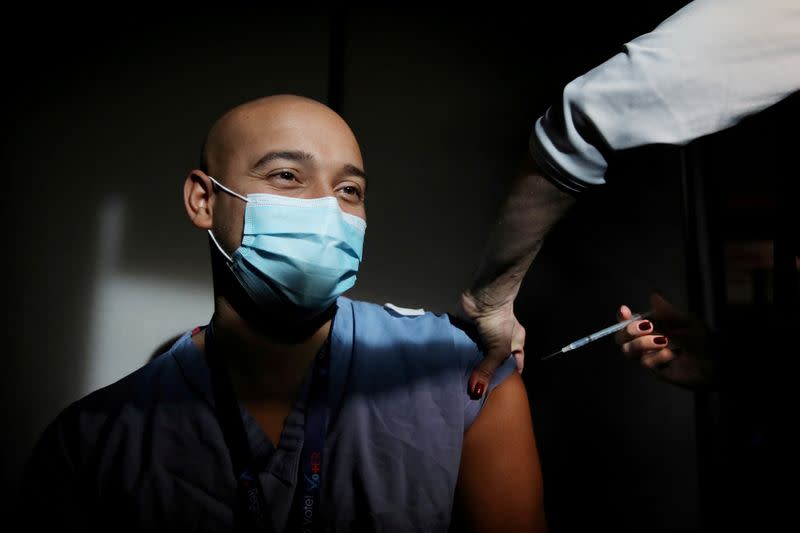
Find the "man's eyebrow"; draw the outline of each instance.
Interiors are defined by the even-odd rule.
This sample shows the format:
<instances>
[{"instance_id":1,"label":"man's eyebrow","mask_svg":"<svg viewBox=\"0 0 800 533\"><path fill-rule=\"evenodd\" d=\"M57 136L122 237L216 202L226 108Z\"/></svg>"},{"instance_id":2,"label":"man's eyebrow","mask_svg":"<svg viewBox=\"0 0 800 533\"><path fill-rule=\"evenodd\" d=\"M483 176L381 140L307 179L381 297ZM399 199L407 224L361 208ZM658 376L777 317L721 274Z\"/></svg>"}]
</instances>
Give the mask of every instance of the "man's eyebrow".
<instances>
[{"instance_id":1,"label":"man's eyebrow","mask_svg":"<svg viewBox=\"0 0 800 533\"><path fill-rule=\"evenodd\" d=\"M354 165L350 164L345 164L343 168L343 174L360 177L366 181L367 177L366 172Z\"/></svg>"},{"instance_id":2,"label":"man's eyebrow","mask_svg":"<svg viewBox=\"0 0 800 533\"><path fill-rule=\"evenodd\" d=\"M301 151L273 151L266 154L260 158L253 168L258 168L276 159L281 159L295 161L304 161L313 160L314 156L309 153Z\"/></svg>"},{"instance_id":3,"label":"man's eyebrow","mask_svg":"<svg viewBox=\"0 0 800 533\"><path fill-rule=\"evenodd\" d=\"M296 151L287 150L283 151L275 151L269 152L260 158L253 168L256 169L263 166L272 161L279 159L294 161L311 161L315 159L313 155L307 152L301 151ZM364 170L352 164L345 164L342 168L342 174L359 177L366 180L367 176Z\"/></svg>"}]
</instances>

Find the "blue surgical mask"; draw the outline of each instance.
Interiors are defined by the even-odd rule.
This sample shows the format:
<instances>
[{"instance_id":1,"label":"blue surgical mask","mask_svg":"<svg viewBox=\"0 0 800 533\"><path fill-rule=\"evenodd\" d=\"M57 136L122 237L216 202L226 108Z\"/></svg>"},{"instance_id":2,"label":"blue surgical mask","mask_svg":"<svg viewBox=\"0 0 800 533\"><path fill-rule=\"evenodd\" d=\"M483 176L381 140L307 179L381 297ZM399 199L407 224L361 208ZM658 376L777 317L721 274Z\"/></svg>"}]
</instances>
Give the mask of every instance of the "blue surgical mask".
<instances>
[{"instance_id":1,"label":"blue surgical mask","mask_svg":"<svg viewBox=\"0 0 800 533\"><path fill-rule=\"evenodd\" d=\"M306 199L267 194L251 194L246 197L231 190L209 177L220 189L246 202L242 242L231 258L222 248L210 229L208 234L227 261L230 269L254 302L264 309L279 310L289 305L301 318L311 318L325 310L342 294L353 286L362 256L366 222L361 218L342 211L336 197Z\"/></svg>"}]
</instances>

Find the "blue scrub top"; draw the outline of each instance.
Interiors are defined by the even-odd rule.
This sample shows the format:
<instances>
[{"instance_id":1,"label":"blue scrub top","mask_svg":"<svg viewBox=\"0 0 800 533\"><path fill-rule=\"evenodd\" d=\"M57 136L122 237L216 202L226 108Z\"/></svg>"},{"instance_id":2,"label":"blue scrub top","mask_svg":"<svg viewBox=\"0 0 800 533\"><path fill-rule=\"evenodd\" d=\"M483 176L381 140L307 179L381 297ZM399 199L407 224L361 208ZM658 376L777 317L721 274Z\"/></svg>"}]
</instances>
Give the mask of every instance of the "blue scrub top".
<instances>
[{"instance_id":1,"label":"blue scrub top","mask_svg":"<svg viewBox=\"0 0 800 533\"><path fill-rule=\"evenodd\" d=\"M392 308L340 298L330 340L330 406L322 478L322 514L332 531L448 531L464 433L477 416L485 400L474 401L467 395L467 379L482 353L473 340L444 315L405 316ZM37 519L90 529L232 531L237 495L232 463L215 411L207 361L186 333L165 353L131 375L70 405L48 428L35 449L23 483L24 493L36 493L43 477L58 496L47 515L38 515ZM262 466L259 476L274 531L284 531L292 523L289 513L294 498L304 434L304 416L310 371L275 447L243 406L239 408L255 461ZM512 357L496 373L489 392L515 370Z\"/></svg>"}]
</instances>

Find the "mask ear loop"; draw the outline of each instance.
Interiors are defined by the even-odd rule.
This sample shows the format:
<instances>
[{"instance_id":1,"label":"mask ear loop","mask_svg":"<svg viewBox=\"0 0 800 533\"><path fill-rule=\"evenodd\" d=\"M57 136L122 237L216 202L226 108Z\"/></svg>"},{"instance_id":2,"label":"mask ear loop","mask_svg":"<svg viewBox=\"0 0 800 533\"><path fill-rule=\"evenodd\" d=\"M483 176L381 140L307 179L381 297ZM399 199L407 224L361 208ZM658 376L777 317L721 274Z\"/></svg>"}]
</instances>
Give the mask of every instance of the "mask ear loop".
<instances>
[{"instance_id":1,"label":"mask ear loop","mask_svg":"<svg viewBox=\"0 0 800 533\"><path fill-rule=\"evenodd\" d=\"M213 242L229 263L233 263L232 259L223 249L215 237L211 229L207 230L207 231Z\"/></svg>"},{"instance_id":2,"label":"mask ear loop","mask_svg":"<svg viewBox=\"0 0 800 533\"><path fill-rule=\"evenodd\" d=\"M241 199L246 202L250 202L248 198L239 194L228 188L223 185L214 178L212 176L208 175L209 178L215 186L232 195ZM226 253L221 246L215 237L211 229L207 232L218 249L228 261L229 263L233 263L231 256Z\"/></svg>"},{"instance_id":3,"label":"mask ear loop","mask_svg":"<svg viewBox=\"0 0 800 533\"><path fill-rule=\"evenodd\" d=\"M223 190L228 193L241 199L246 202L250 202L248 198L238 193L237 193L221 184L221 183L214 178L212 176L208 175L209 178L215 186Z\"/></svg>"}]
</instances>

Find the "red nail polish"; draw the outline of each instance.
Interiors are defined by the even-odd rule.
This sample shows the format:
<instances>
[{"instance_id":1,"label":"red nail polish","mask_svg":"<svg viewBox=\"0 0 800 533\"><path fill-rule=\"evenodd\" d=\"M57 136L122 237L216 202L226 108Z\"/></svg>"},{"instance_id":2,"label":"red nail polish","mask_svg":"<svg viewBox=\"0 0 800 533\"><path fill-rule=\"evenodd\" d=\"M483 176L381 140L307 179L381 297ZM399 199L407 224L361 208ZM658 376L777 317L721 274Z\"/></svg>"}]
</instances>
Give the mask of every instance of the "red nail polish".
<instances>
[{"instance_id":1,"label":"red nail polish","mask_svg":"<svg viewBox=\"0 0 800 533\"><path fill-rule=\"evenodd\" d=\"M646 331L650 329L651 328L651 324L649 321L645 321L640 323L639 322L638 329L642 331Z\"/></svg>"},{"instance_id":2,"label":"red nail polish","mask_svg":"<svg viewBox=\"0 0 800 533\"><path fill-rule=\"evenodd\" d=\"M658 336L653 339L653 342L658 345L666 345L668 341L666 337L662 336Z\"/></svg>"},{"instance_id":3,"label":"red nail polish","mask_svg":"<svg viewBox=\"0 0 800 533\"><path fill-rule=\"evenodd\" d=\"M476 397L480 397L483 393L484 389L484 384L479 382L475 385L474 390L474 394Z\"/></svg>"}]
</instances>

